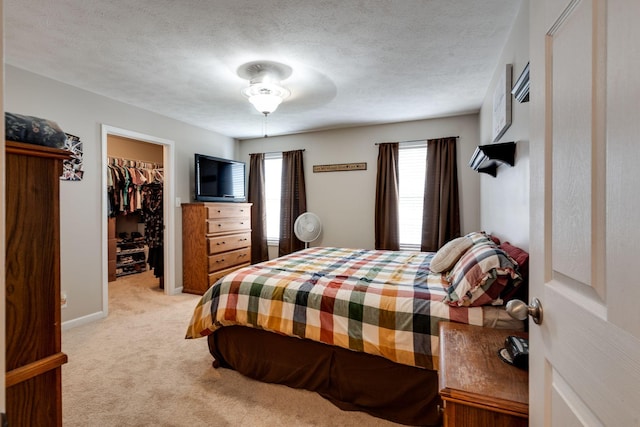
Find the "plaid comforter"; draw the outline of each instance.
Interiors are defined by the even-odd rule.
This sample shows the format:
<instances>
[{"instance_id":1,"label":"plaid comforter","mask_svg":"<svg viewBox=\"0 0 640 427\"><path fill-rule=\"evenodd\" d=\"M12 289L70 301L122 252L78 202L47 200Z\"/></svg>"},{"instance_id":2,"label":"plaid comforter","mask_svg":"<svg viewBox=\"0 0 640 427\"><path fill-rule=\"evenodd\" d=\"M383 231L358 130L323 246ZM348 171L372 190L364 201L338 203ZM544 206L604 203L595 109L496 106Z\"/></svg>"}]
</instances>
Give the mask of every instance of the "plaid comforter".
<instances>
[{"instance_id":1,"label":"plaid comforter","mask_svg":"<svg viewBox=\"0 0 640 427\"><path fill-rule=\"evenodd\" d=\"M277 259L239 269L222 278L204 294L194 311L187 333L186 338L204 337L221 327L229 325L245 325L381 356L398 363L437 370L438 340L438 321L447 320L482 325L482 308L452 307L444 302L446 281L438 274L430 274L429 265L434 253L333 248L310 248Z\"/></svg>"}]
</instances>

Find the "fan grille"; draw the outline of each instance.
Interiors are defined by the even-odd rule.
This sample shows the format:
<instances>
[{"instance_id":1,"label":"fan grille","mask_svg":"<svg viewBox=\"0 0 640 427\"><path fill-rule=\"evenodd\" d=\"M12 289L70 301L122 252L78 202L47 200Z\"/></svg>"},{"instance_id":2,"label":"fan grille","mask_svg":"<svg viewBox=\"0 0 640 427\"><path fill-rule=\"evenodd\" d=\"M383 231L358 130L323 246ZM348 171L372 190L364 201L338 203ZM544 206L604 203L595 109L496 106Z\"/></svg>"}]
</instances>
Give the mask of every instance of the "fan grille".
<instances>
[{"instance_id":1,"label":"fan grille","mask_svg":"<svg viewBox=\"0 0 640 427\"><path fill-rule=\"evenodd\" d=\"M297 218L294 224L294 231L297 238L306 243L316 240L319 236L322 228L320 220L318 216L310 212L305 212Z\"/></svg>"}]
</instances>

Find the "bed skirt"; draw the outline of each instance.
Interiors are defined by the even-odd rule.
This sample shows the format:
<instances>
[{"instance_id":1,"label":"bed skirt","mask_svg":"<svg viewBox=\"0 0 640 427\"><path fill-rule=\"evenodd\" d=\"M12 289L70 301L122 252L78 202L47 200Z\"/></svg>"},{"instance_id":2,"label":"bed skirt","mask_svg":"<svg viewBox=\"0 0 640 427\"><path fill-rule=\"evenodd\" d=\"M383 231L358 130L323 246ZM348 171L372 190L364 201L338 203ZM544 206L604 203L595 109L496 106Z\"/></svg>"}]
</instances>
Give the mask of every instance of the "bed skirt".
<instances>
[{"instance_id":1,"label":"bed skirt","mask_svg":"<svg viewBox=\"0 0 640 427\"><path fill-rule=\"evenodd\" d=\"M443 424L439 409L442 405L439 395L437 371L398 364L384 358L315 342L242 326L227 326L217 330L208 337L209 350L220 366L233 369L246 376L263 382L283 384L292 387L315 391L341 409L362 411L381 418L406 425L437 426Z\"/></svg>"}]
</instances>

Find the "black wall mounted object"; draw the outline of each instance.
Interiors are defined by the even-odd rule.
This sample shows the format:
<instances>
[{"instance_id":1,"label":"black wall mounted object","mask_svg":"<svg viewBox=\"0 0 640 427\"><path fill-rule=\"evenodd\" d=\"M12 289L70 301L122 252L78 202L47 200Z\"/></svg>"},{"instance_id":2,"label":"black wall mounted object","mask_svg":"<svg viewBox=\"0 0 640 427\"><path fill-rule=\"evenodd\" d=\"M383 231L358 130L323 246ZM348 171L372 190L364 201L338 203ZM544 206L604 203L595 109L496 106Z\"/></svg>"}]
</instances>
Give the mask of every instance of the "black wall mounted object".
<instances>
[{"instance_id":1,"label":"black wall mounted object","mask_svg":"<svg viewBox=\"0 0 640 427\"><path fill-rule=\"evenodd\" d=\"M490 144L478 146L471 158L469 165L472 169L480 172L489 174L495 177L497 174L497 168L502 164L507 164L511 166L515 165L515 152L516 142L506 142L504 143Z\"/></svg>"}]
</instances>

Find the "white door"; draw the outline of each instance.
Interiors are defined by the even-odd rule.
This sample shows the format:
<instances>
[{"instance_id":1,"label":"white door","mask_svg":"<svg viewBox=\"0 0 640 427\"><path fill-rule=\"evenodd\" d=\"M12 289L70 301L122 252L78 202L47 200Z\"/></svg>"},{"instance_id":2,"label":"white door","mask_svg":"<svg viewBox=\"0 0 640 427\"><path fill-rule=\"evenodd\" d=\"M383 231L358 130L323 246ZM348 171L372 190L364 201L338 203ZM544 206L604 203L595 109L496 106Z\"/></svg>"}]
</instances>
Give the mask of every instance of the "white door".
<instances>
[{"instance_id":1,"label":"white door","mask_svg":"<svg viewBox=\"0 0 640 427\"><path fill-rule=\"evenodd\" d=\"M603 426L622 427L640 425L640 0L530 0L531 105L530 141L531 187L531 276L530 297L539 297L544 310L543 322L538 326L530 321L531 356L530 375L530 409L532 426Z\"/></svg>"}]
</instances>

